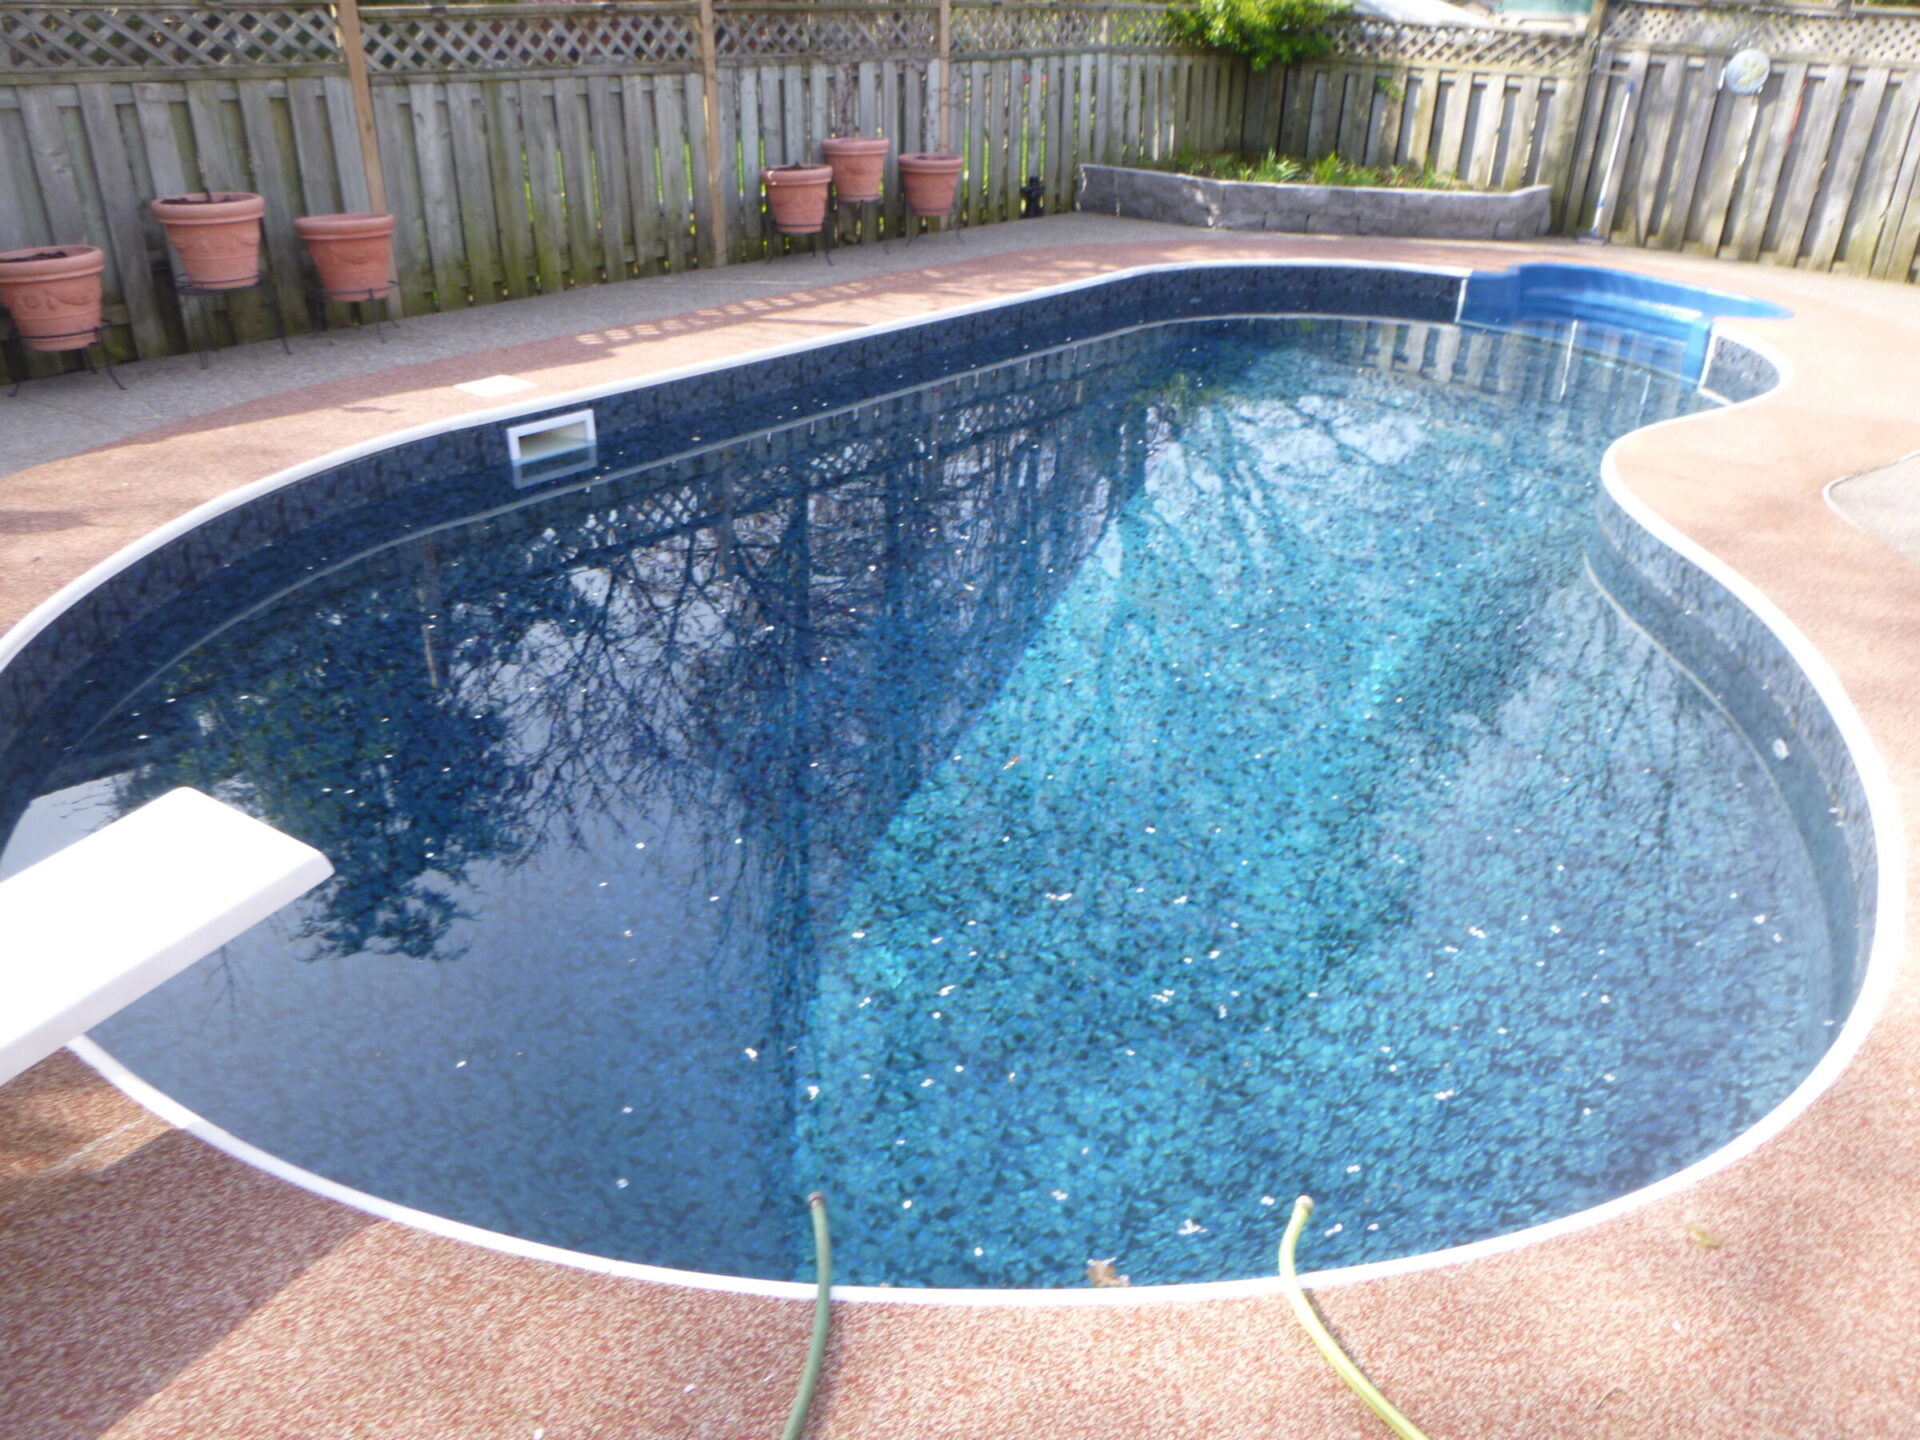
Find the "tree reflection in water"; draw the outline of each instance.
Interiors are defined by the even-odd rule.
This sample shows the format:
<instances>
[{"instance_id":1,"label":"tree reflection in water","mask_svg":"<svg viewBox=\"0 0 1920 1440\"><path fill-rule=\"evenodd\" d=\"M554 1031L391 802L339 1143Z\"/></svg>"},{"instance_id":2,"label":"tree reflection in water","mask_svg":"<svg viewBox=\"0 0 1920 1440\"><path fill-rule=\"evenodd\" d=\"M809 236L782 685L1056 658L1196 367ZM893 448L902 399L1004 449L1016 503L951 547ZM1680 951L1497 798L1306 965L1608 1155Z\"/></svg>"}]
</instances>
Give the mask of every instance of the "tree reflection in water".
<instances>
[{"instance_id":1,"label":"tree reflection in water","mask_svg":"<svg viewBox=\"0 0 1920 1440\"><path fill-rule=\"evenodd\" d=\"M88 740L120 809L183 782L224 795L330 854L340 877L275 932L257 933L107 1027L116 1054L241 1136L349 1183L483 1225L634 1259L753 1275L805 1272L791 1200L816 1183L834 1191L850 1279L953 1284L1076 1284L1089 1256L1122 1251L1137 1282L1260 1273L1277 1219L1261 1200L1309 1188L1352 1222L1342 1258L1401 1252L1520 1223L1680 1164L1811 1062L1799 977L1823 965L1818 916L1795 913L1807 867L1737 737L1594 591L1579 567L1599 449L1610 436L1696 404L1680 386L1544 344L1418 325L1212 322L1120 335L864 405L461 523L397 534L355 562L307 578L163 671ZM1607 1039L1626 1097L1595 1101L1579 1046L1603 980L1643 1028ZM1759 944L1710 901L1723 888L1766 894L1789 940ZM1738 1067L1703 1072L1731 1023L1754 1029Z\"/></svg>"}]
</instances>

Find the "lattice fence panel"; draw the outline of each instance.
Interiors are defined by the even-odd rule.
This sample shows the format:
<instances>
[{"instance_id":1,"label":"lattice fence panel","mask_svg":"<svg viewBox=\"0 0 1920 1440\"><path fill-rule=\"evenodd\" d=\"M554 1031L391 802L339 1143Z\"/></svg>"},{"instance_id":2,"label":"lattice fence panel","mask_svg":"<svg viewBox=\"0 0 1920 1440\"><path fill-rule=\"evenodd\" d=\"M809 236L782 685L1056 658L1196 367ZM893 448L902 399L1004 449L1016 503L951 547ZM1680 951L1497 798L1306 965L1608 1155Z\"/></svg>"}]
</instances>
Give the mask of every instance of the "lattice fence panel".
<instances>
[{"instance_id":1,"label":"lattice fence panel","mask_svg":"<svg viewBox=\"0 0 1920 1440\"><path fill-rule=\"evenodd\" d=\"M1107 48L1157 50L1186 48L1174 35L1166 17L1167 7L1162 5L1113 5L1105 8L1105 30L1099 41Z\"/></svg>"},{"instance_id":2,"label":"lattice fence panel","mask_svg":"<svg viewBox=\"0 0 1920 1440\"><path fill-rule=\"evenodd\" d=\"M1058 50L1144 51L1155 52L1186 49L1174 36L1166 18L1168 6L1161 4L1070 5L970 3L953 6L953 51L959 55L1022 54Z\"/></svg>"},{"instance_id":3,"label":"lattice fence panel","mask_svg":"<svg viewBox=\"0 0 1920 1440\"><path fill-rule=\"evenodd\" d=\"M1920 63L1920 12L1879 14L1864 8L1851 14L1788 8L1715 7L1631 0L1608 9L1604 39L1614 44L1702 49L1725 52L1757 47L1775 58L1788 56L1816 60L1848 59L1864 64L1904 65Z\"/></svg>"},{"instance_id":4,"label":"lattice fence panel","mask_svg":"<svg viewBox=\"0 0 1920 1440\"><path fill-rule=\"evenodd\" d=\"M1449 67L1519 71L1572 71L1580 66L1584 43L1581 36L1505 27L1432 26L1370 21L1344 21L1335 26L1337 58L1348 61L1365 61L1412 66L1440 65Z\"/></svg>"},{"instance_id":5,"label":"lattice fence panel","mask_svg":"<svg viewBox=\"0 0 1920 1440\"><path fill-rule=\"evenodd\" d=\"M364 41L370 69L381 74L524 71L685 65L698 60L698 10L692 5L606 7L463 7L437 12L420 8L362 11Z\"/></svg>"},{"instance_id":6,"label":"lattice fence panel","mask_svg":"<svg viewBox=\"0 0 1920 1440\"><path fill-rule=\"evenodd\" d=\"M716 51L722 59L749 61L803 57L832 61L906 55L932 55L937 47L937 8L929 6L886 8L872 6L842 7L827 5L741 5L716 6Z\"/></svg>"},{"instance_id":7,"label":"lattice fence panel","mask_svg":"<svg viewBox=\"0 0 1920 1440\"><path fill-rule=\"evenodd\" d=\"M1084 7L1068 9L1052 6L954 6L952 46L956 54L983 55L1103 47L1109 10Z\"/></svg>"},{"instance_id":8,"label":"lattice fence panel","mask_svg":"<svg viewBox=\"0 0 1920 1440\"><path fill-rule=\"evenodd\" d=\"M341 63L331 9L322 5L41 5L0 3L0 70L55 71L130 69L171 72L296 67Z\"/></svg>"}]
</instances>

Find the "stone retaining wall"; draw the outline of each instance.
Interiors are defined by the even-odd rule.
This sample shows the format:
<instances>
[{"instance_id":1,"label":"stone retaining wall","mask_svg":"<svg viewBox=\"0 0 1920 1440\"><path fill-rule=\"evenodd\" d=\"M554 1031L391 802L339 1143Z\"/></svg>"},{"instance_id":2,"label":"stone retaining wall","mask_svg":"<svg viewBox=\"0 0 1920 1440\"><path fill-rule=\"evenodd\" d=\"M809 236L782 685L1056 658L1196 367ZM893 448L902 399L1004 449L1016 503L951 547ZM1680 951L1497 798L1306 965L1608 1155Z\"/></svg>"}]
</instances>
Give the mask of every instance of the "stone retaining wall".
<instances>
[{"instance_id":1,"label":"stone retaining wall","mask_svg":"<svg viewBox=\"0 0 1920 1440\"><path fill-rule=\"evenodd\" d=\"M1225 181L1124 167L1083 165L1075 207L1084 212L1168 222L1213 229L1453 239L1527 239L1547 235L1550 225L1550 187L1541 184L1511 192L1452 191Z\"/></svg>"}]
</instances>

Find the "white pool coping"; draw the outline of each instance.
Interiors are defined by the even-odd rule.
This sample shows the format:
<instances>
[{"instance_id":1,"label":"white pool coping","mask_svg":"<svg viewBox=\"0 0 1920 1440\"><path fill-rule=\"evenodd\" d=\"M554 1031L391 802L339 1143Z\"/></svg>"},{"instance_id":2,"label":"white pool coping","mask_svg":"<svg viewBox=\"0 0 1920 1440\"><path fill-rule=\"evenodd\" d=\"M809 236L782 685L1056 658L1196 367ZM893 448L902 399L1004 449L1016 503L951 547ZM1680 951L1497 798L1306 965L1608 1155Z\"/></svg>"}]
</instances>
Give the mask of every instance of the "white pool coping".
<instances>
[{"instance_id":1,"label":"white pool coping","mask_svg":"<svg viewBox=\"0 0 1920 1440\"><path fill-rule=\"evenodd\" d=\"M1657 422L1617 438L1602 456L1601 483L1620 508L1656 538L1726 588L1772 632L1826 705L1858 774L1867 802L1879 870L1872 944L1856 1003L1821 1060L1781 1103L1725 1145L1657 1182L1567 1216L1470 1244L1300 1276L1308 1288L1326 1288L1402 1276L1511 1253L1587 1229L1690 1188L1745 1158L1791 1125L1838 1079L1863 1045L1892 990L1904 942L1905 845L1896 792L1872 737L1829 663L1771 600L1726 563L1679 532L1628 489L1616 460L1627 437L1695 422L1763 401L1793 384L1792 364L1784 354L1737 324L1713 326L1772 362L1780 375L1778 386L1737 405ZM408 442L509 420L686 378L1147 275L1215 268L1286 267L1409 271L1465 279L1474 267L1316 258L1171 261L1119 269L1094 276L688 365L629 380L559 392L404 429L286 469L208 501L120 550L56 592L0 637L1 668L55 618L98 585L207 520L314 474ZM288 1163L214 1125L133 1074L84 1036L70 1048L108 1081L170 1123L223 1152L298 1187L375 1216L495 1251L602 1274L702 1290L808 1301L817 1293L810 1283L758 1280L622 1261L522 1239L397 1204ZM1249 1298L1285 1292L1277 1277L1081 1290L967 1289L835 1285L834 1299L862 1303L1036 1307L1125 1306Z\"/></svg>"}]
</instances>

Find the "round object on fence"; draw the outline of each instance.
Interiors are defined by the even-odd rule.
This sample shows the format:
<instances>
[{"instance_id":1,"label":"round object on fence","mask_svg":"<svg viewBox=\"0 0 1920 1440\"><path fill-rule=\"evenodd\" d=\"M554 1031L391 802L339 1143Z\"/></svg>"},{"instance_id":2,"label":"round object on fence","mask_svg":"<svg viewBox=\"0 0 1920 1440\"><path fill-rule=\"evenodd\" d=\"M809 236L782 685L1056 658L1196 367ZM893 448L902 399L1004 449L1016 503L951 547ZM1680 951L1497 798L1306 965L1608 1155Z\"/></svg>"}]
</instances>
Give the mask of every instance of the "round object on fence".
<instances>
[{"instance_id":1,"label":"round object on fence","mask_svg":"<svg viewBox=\"0 0 1920 1440\"><path fill-rule=\"evenodd\" d=\"M392 237L395 227L395 216L384 213L342 213L296 218L294 227L306 245L329 300L367 300L390 290L392 278Z\"/></svg>"},{"instance_id":2,"label":"round object on fence","mask_svg":"<svg viewBox=\"0 0 1920 1440\"><path fill-rule=\"evenodd\" d=\"M1728 60L1723 73L1723 84L1726 89L1738 95L1756 95L1763 88L1770 74L1771 64L1769 56L1761 50L1749 48L1738 52Z\"/></svg>"},{"instance_id":3,"label":"round object on fence","mask_svg":"<svg viewBox=\"0 0 1920 1440\"><path fill-rule=\"evenodd\" d=\"M962 166L962 157L950 154L908 152L899 156L899 168L908 209L914 216L945 216L951 212Z\"/></svg>"},{"instance_id":4,"label":"round object on fence","mask_svg":"<svg viewBox=\"0 0 1920 1440\"><path fill-rule=\"evenodd\" d=\"M8 309L20 334L30 348L42 351L58 351L84 348L95 340L102 320L102 288L100 276L106 263L102 249L87 245L58 245L0 252L0 305Z\"/></svg>"},{"instance_id":5,"label":"round object on fence","mask_svg":"<svg viewBox=\"0 0 1920 1440\"><path fill-rule=\"evenodd\" d=\"M879 199L885 160L892 143L884 138L862 137L833 137L822 141L822 149L831 168L837 199L845 203L864 203Z\"/></svg>"},{"instance_id":6,"label":"round object on fence","mask_svg":"<svg viewBox=\"0 0 1920 1440\"><path fill-rule=\"evenodd\" d=\"M249 288L260 278L261 218L264 211L264 198L252 192L206 192L155 199L151 207L154 217L164 226L194 288L212 290Z\"/></svg>"},{"instance_id":7,"label":"round object on fence","mask_svg":"<svg viewBox=\"0 0 1920 1440\"><path fill-rule=\"evenodd\" d=\"M776 230L788 234L816 233L824 228L827 199L827 188L834 172L827 165L795 165L768 168L761 174Z\"/></svg>"}]
</instances>

